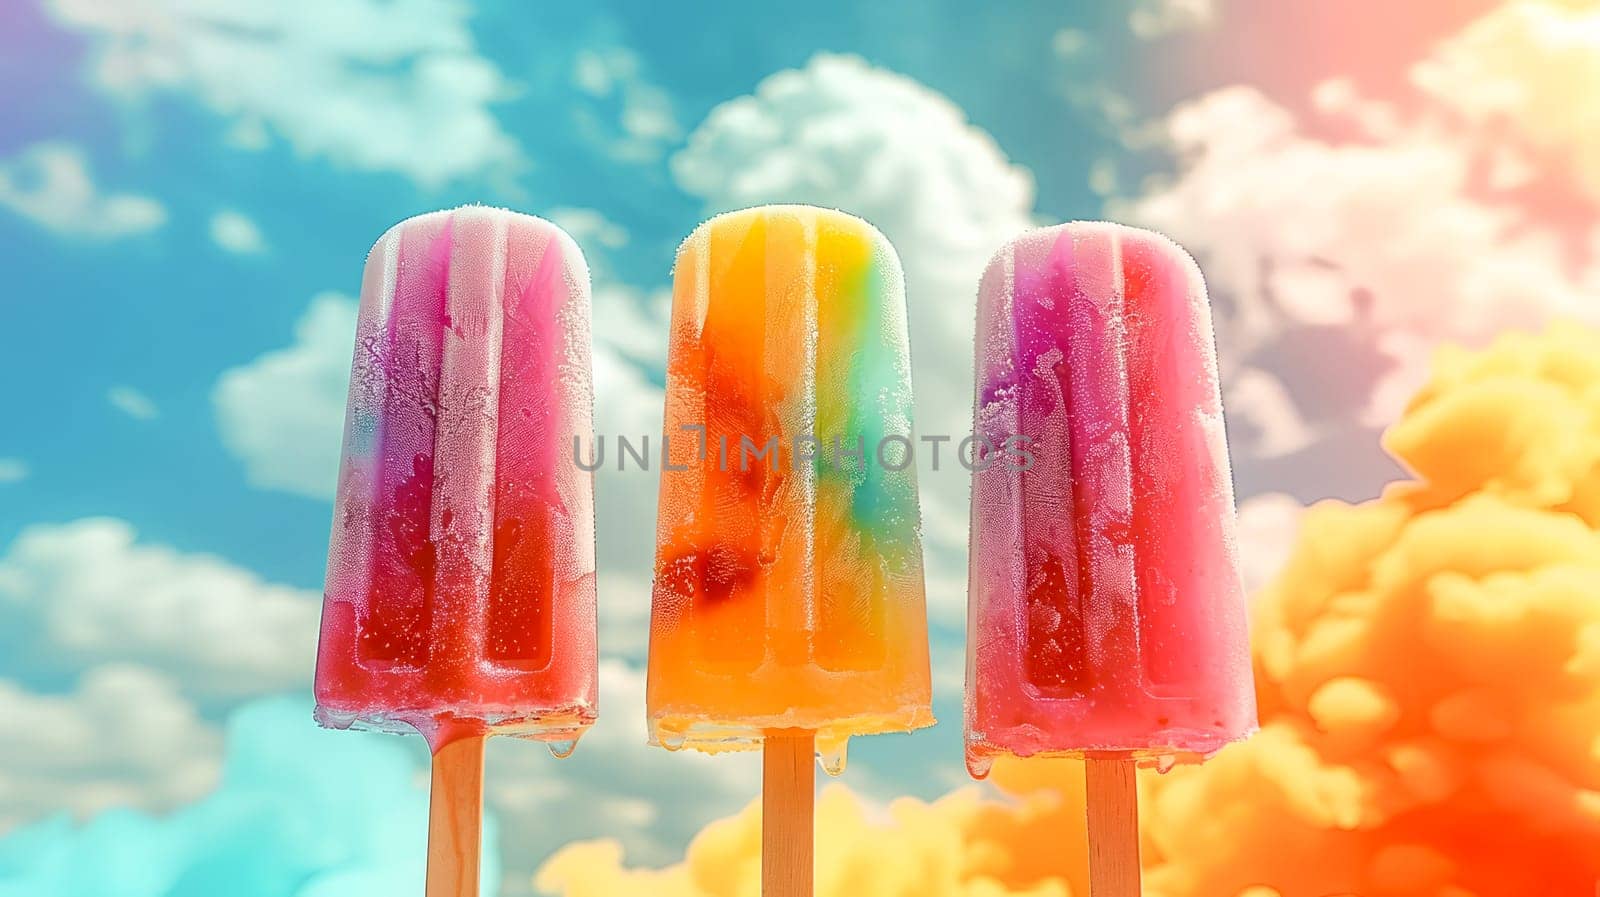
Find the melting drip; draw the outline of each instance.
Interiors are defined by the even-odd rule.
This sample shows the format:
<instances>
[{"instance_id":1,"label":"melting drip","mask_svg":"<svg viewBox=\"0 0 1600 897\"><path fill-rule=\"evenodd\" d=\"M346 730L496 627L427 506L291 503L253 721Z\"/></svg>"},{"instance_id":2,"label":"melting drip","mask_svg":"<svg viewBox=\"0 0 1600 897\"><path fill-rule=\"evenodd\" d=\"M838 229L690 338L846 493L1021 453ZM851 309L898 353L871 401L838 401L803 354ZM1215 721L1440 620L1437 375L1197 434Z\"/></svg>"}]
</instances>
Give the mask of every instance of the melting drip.
<instances>
[{"instance_id":1,"label":"melting drip","mask_svg":"<svg viewBox=\"0 0 1600 897\"><path fill-rule=\"evenodd\" d=\"M842 774L847 764L847 756L848 736L841 736L836 739L830 737L826 740L818 738L816 754L823 770L831 777L836 777Z\"/></svg>"},{"instance_id":2,"label":"melting drip","mask_svg":"<svg viewBox=\"0 0 1600 897\"><path fill-rule=\"evenodd\" d=\"M987 778L993 768L993 757L986 755L979 755L969 750L966 755L966 766L970 776L975 779L982 780Z\"/></svg>"}]
</instances>

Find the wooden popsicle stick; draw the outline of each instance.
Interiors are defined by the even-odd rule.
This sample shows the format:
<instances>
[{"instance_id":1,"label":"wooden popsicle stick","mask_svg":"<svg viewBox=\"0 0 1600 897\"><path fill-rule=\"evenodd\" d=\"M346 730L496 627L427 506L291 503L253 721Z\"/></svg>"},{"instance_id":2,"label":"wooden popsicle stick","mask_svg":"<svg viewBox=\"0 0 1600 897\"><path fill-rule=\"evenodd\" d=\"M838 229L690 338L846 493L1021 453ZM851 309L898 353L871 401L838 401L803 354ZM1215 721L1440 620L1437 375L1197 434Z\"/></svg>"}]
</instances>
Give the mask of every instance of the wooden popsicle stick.
<instances>
[{"instance_id":1,"label":"wooden popsicle stick","mask_svg":"<svg viewBox=\"0 0 1600 897\"><path fill-rule=\"evenodd\" d=\"M766 734L763 751L762 843L762 897L810 897L813 893L814 863L813 858L814 776L814 733L807 730L781 730Z\"/></svg>"},{"instance_id":2,"label":"wooden popsicle stick","mask_svg":"<svg viewBox=\"0 0 1600 897\"><path fill-rule=\"evenodd\" d=\"M1140 867L1137 798L1134 759L1125 757L1086 757L1086 803L1089 849L1090 897L1140 897Z\"/></svg>"},{"instance_id":3,"label":"wooden popsicle stick","mask_svg":"<svg viewBox=\"0 0 1600 897\"><path fill-rule=\"evenodd\" d=\"M427 897L478 897L483 764L485 735L472 735L447 741L434 752L432 762L426 892Z\"/></svg>"}]
</instances>

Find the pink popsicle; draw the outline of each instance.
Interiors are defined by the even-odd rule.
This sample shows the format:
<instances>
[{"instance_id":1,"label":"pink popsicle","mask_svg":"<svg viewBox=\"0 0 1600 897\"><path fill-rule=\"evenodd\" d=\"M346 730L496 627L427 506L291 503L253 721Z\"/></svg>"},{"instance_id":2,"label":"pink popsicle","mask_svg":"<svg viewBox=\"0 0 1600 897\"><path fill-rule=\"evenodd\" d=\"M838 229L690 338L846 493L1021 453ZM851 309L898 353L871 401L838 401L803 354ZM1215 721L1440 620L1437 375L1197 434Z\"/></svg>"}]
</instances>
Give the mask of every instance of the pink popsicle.
<instances>
[{"instance_id":1,"label":"pink popsicle","mask_svg":"<svg viewBox=\"0 0 1600 897\"><path fill-rule=\"evenodd\" d=\"M540 219L496 209L469 207L412 218L387 232L368 257L362 289L343 456L330 548L316 680L317 718L326 726L422 731L437 748L455 737L500 733L571 743L594 719L597 705L592 478L571 462L573 439L592 436L588 273L582 255L566 233Z\"/></svg>"},{"instance_id":2,"label":"pink popsicle","mask_svg":"<svg viewBox=\"0 0 1600 897\"><path fill-rule=\"evenodd\" d=\"M1002 452L973 476L966 739L969 770L982 777L996 754L1200 759L1253 731L1256 723L1244 600L1235 553L1233 498L1209 308L1199 268L1181 248L1157 234L1109 223L1076 223L1032 231L1000 250L982 279L977 337L975 431L997 445L1014 435L1025 438L1031 467Z\"/></svg>"},{"instance_id":3,"label":"pink popsicle","mask_svg":"<svg viewBox=\"0 0 1600 897\"><path fill-rule=\"evenodd\" d=\"M372 249L364 272L315 679L316 717L324 726L422 732L433 753L426 886L427 897L472 897L477 894L484 739L494 733L545 739L561 757L595 718L597 685L592 481L566 453L575 440L592 437L588 271L578 247L557 227L536 218L480 206L414 217L390 229Z\"/></svg>"}]
</instances>

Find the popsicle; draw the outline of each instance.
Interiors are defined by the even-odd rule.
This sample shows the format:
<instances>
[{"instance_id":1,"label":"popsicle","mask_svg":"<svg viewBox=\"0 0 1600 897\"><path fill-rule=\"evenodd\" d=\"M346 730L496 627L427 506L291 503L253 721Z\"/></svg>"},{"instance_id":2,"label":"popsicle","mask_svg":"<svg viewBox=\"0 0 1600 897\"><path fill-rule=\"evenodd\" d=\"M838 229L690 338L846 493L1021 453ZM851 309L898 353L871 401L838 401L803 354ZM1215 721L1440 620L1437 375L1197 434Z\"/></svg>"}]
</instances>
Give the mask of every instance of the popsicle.
<instances>
[{"instance_id":1,"label":"popsicle","mask_svg":"<svg viewBox=\"0 0 1600 897\"><path fill-rule=\"evenodd\" d=\"M1075 223L1029 231L996 254L981 281L976 348L974 433L985 448L973 474L966 727L967 761L973 776L985 775L995 755L1083 757L1089 761L1091 828L1113 822L1132 836L1132 763L1198 761L1254 731L1256 721L1245 604L1236 555L1233 500L1209 307L1200 270L1184 250L1158 234L1108 223ZM1095 894L1122 894L1101 880ZM1104 813L1119 799L1129 813Z\"/></svg>"},{"instance_id":2,"label":"popsicle","mask_svg":"<svg viewBox=\"0 0 1600 897\"><path fill-rule=\"evenodd\" d=\"M574 440L592 438L588 273L582 254L567 235L544 220L497 209L468 207L411 218L388 231L371 250L363 277L315 682L317 721L328 727L422 732L434 752L428 894L475 895L483 737L506 734L548 741L562 755L596 716L595 578L592 479L571 458Z\"/></svg>"},{"instance_id":3,"label":"popsicle","mask_svg":"<svg viewBox=\"0 0 1600 897\"><path fill-rule=\"evenodd\" d=\"M671 749L766 750L766 893L809 893L813 743L829 772L839 772L849 736L910 730L932 724L917 485L911 454L912 399L904 290L898 258L887 240L868 224L847 214L802 206L769 206L721 215L700 226L680 247L675 265L666 397L667 462L661 480L647 685L650 740ZM778 831L791 831L804 840L804 857L782 859L796 845Z\"/></svg>"}]
</instances>

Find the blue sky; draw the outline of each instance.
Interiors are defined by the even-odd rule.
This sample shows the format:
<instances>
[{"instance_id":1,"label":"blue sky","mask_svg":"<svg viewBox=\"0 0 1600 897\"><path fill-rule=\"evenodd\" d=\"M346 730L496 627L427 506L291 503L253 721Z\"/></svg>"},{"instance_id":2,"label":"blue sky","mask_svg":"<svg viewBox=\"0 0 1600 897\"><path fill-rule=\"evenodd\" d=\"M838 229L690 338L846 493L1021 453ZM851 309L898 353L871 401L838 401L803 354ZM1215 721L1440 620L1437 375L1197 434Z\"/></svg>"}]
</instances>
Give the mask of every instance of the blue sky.
<instances>
[{"instance_id":1,"label":"blue sky","mask_svg":"<svg viewBox=\"0 0 1600 897\"><path fill-rule=\"evenodd\" d=\"M1539 45L1517 8L1567 15L1540 1L1415 4L1372 41L1358 22L1383 4L1292 22L1268 2L813 3L801 17L758 4L556 3L312 0L264 6L209 0L25 0L0 10L0 266L7 272L1 377L13 385L0 441L0 719L32 721L6 734L30 787L0 788L0 895L48 841L69 854L94 840L62 820L121 810L134 826L183 826L236 757L225 722L244 707L257 728L308 688L356 289L367 246L393 222L432 209L479 201L552 217L574 233L594 268L599 431L644 433L659 427L663 299L673 247L707 213L766 201L806 201L854 210L884 229L906 261L921 431L962 431L970 404L971 297L981 265L1001 242L1033 223L1112 216L1168 231L1196 252L1213 286L1249 574L1257 581L1279 559L1304 502L1372 496L1395 471L1375 440L1441 340L1477 342L1498 329L1593 312L1600 289L1600 178L1583 137L1513 109L1481 108L1491 86L1523 77L1483 47ZM672 756L642 746L642 661L654 487L648 475L601 475L599 509L605 723L563 765L520 743L491 752L491 806L507 839L505 889L523 892L539 859L568 838L616 834L642 862L667 862L698 827L755 795L755 768L745 759ZM923 474L939 728L855 745L846 781L872 796L940 794L958 783L965 483L958 470ZM421 744L338 733L296 744L336 765L398 751L420 764ZM1563 83L1563 55L1532 52L1553 70L1528 89ZM395 813L418 814L416 795L397 794ZM327 894L369 893L359 881L327 886Z\"/></svg>"},{"instance_id":2,"label":"blue sky","mask_svg":"<svg viewBox=\"0 0 1600 897\"><path fill-rule=\"evenodd\" d=\"M25 340L3 361L12 376L70 366L63 350L72 346L71 376L51 378L18 397L17 431L30 437L13 449L33 470L0 512L0 535L30 522L104 513L137 519L141 533L184 548L212 550L282 582L319 585L326 508L248 486L219 440L208 394L218 373L284 344L311 296L325 290L355 291L365 250L388 223L425 210L478 200L538 212L560 207L596 208L629 230L627 251L609 253L605 262L620 280L646 287L664 285L673 247L701 217L705 204L676 187L668 170L665 139L649 159L616 161L606 143L620 135L618 97L589 97L573 83L577 54L593 48L634 53L644 77L665 93L681 134L719 102L748 91L767 74L804 63L820 48L859 53L899 71L920 72L945 91L991 113L982 124L1054 163L1043 168L1076 176L1040 179L1054 217L1094 215L1098 203L1080 174L1107 139L1076 123L1055 95L1055 79L1028 78L1028 69L1051 66L1048 41L1036 40L1031 64L1002 72L976 53L963 64L944 49L970 39L973 11L913 14L892 4L818 6L821 28L773 27L739 3L702 15L715 28L698 29L643 2L580 15L520 11L517 4L491 4L470 19L477 51L498 66L514 95L491 109L521 158L505 172L487 169L438 186L298 153L292 142L276 137L260 152L229 149L226 134L238 119L200 107L185 92L153 90L123 104L83 83L96 50L94 36L55 27L49 14L23 6L20 33L39 40L5 63L5 117L0 152L8 156L39 140L69 138L83 150L100 185L158 197L168 222L151 232L105 243L66 240L17 215L0 220L13 295L51 298L17 303L18 331L61 336ZM254 257L229 253L208 239L208 221L220 209L244 210L271 245ZM1039 27L1052 31L1075 20L1041 12L992 18L985 46L1013 43ZM132 385L160 408L158 423L116 414L104 394L117 385Z\"/></svg>"}]
</instances>

